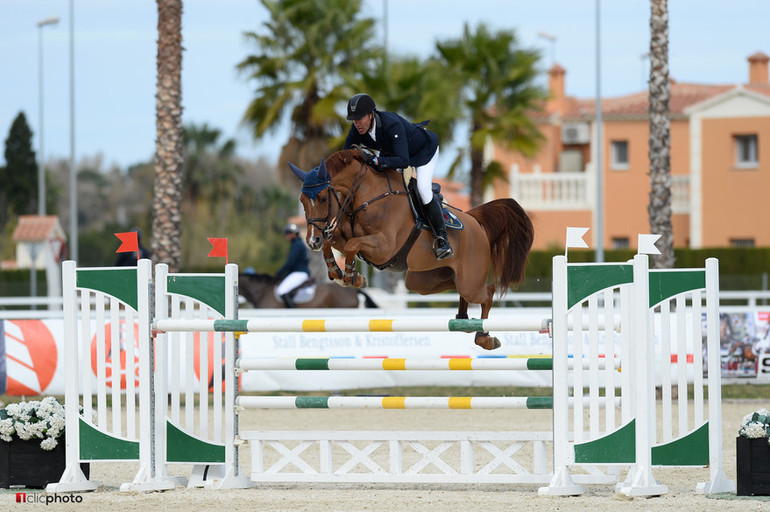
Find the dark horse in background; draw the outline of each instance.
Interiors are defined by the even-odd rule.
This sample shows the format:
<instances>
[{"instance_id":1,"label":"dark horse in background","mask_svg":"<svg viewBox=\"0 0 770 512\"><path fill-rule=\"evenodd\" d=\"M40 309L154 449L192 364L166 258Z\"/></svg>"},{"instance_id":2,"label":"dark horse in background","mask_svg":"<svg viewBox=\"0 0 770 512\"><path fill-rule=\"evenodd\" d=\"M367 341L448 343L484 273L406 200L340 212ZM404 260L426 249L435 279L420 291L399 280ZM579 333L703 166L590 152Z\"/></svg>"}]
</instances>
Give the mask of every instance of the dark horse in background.
<instances>
[{"instance_id":1,"label":"dark horse in background","mask_svg":"<svg viewBox=\"0 0 770 512\"><path fill-rule=\"evenodd\" d=\"M377 304L363 291L350 288L344 288L332 283L317 284L313 299L308 302L295 304L297 308L359 308L359 295L363 297L366 308L378 308ZM249 273L239 273L239 294L256 308L286 308L285 303L275 298L274 288L279 282L272 276L267 274Z\"/></svg>"},{"instance_id":2,"label":"dark horse in background","mask_svg":"<svg viewBox=\"0 0 770 512\"><path fill-rule=\"evenodd\" d=\"M358 150L344 150L333 154L310 172L305 172L290 164L293 171L304 182L300 197L307 221L306 243L313 251L323 250L329 278L347 286L361 288L366 286L366 279L356 271L355 257L359 257L378 268L406 272L406 289L425 295L456 289L460 297L457 318L468 318L468 304L481 304L481 319L487 319L496 292L505 293L509 287L523 281L527 259L534 239L534 226L523 209L513 198L498 199L456 215L463 225L463 229L448 229L448 235L455 256L437 261L432 250L432 235L415 220L406 186L400 173L395 170L376 171L365 164ZM498 348L500 341L486 332L476 332L475 343L487 350ZM339 269L331 248L341 251L345 257L345 270Z\"/></svg>"}]
</instances>

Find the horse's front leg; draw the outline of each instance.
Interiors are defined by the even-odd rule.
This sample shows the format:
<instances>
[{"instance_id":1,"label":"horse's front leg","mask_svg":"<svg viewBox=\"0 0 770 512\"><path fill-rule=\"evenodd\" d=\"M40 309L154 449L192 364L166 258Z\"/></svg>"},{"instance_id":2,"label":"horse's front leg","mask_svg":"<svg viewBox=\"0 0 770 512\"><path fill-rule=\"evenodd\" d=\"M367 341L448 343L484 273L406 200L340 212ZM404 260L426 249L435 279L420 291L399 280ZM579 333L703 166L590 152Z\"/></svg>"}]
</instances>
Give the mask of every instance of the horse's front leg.
<instances>
[{"instance_id":1,"label":"horse's front leg","mask_svg":"<svg viewBox=\"0 0 770 512\"><path fill-rule=\"evenodd\" d=\"M322 248L322 252L327 268L327 274L329 279L341 285L346 285L343 280L344 276L343 272L339 267L333 253L331 244L327 241Z\"/></svg>"},{"instance_id":2,"label":"horse's front leg","mask_svg":"<svg viewBox=\"0 0 770 512\"><path fill-rule=\"evenodd\" d=\"M482 332L476 332L475 339L475 343L482 348L486 350L493 350L500 347L501 343L497 337L491 336L487 330ZM481 319L487 319L493 303L494 298L495 286L491 283L487 285L487 297L481 304Z\"/></svg>"},{"instance_id":3,"label":"horse's front leg","mask_svg":"<svg viewBox=\"0 0 770 512\"><path fill-rule=\"evenodd\" d=\"M347 284L356 288L364 288L368 285L366 278L357 272L355 258L358 253L370 254L391 254L392 248L385 236L380 234L376 234L352 238L347 241L343 250L345 257L345 267L344 280Z\"/></svg>"}]
</instances>

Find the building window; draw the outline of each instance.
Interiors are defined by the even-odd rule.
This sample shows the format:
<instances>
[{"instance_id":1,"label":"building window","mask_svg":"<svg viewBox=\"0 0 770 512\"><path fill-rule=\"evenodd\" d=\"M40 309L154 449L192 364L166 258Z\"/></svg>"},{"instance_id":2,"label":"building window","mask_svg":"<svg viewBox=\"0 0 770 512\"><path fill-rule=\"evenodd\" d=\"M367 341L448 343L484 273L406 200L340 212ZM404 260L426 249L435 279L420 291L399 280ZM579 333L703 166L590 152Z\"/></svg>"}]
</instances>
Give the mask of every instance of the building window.
<instances>
[{"instance_id":1,"label":"building window","mask_svg":"<svg viewBox=\"0 0 770 512\"><path fill-rule=\"evenodd\" d=\"M629 166L628 141L624 140L618 140L614 141L611 141L611 168L615 170L627 170Z\"/></svg>"},{"instance_id":2,"label":"building window","mask_svg":"<svg viewBox=\"0 0 770 512\"><path fill-rule=\"evenodd\" d=\"M752 238L747 238L745 239L730 239L730 246L736 248L755 248L755 240Z\"/></svg>"},{"instance_id":3,"label":"building window","mask_svg":"<svg viewBox=\"0 0 770 512\"><path fill-rule=\"evenodd\" d=\"M741 168L753 168L758 166L758 142L756 133L749 135L738 135L734 136L735 156L735 166Z\"/></svg>"},{"instance_id":4,"label":"building window","mask_svg":"<svg viewBox=\"0 0 770 512\"><path fill-rule=\"evenodd\" d=\"M625 237L612 237L612 250L625 249L629 249L629 238Z\"/></svg>"}]
</instances>

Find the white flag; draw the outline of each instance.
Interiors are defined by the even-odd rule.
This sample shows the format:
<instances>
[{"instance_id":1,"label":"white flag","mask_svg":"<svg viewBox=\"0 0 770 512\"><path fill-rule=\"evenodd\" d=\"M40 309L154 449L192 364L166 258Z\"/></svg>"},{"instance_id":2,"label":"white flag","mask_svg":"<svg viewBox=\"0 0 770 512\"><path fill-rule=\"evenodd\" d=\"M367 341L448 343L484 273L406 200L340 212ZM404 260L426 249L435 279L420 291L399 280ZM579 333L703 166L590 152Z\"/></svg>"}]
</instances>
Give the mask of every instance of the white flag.
<instances>
[{"instance_id":1,"label":"white flag","mask_svg":"<svg viewBox=\"0 0 770 512\"><path fill-rule=\"evenodd\" d=\"M655 245L656 241L660 239L661 235L651 234L638 234L638 254L647 254L656 255L661 254L657 247Z\"/></svg>"},{"instance_id":2,"label":"white flag","mask_svg":"<svg viewBox=\"0 0 770 512\"><path fill-rule=\"evenodd\" d=\"M587 244L582 238L589 229L590 228L578 227L567 227L566 242L565 248L588 248Z\"/></svg>"}]
</instances>

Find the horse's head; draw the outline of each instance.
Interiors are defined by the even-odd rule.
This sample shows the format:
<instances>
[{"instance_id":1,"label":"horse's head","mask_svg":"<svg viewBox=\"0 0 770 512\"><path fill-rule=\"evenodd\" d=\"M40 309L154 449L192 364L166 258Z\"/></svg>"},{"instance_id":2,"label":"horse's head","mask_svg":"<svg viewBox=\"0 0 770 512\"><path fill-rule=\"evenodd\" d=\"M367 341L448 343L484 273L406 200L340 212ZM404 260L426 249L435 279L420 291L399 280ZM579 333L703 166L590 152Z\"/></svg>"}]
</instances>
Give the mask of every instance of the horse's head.
<instances>
[{"instance_id":1,"label":"horse's head","mask_svg":"<svg viewBox=\"0 0 770 512\"><path fill-rule=\"evenodd\" d=\"M243 272L239 273L239 280L238 282L239 294L255 307L259 307L263 297L271 295L273 287L276 283L274 276L267 274L252 272Z\"/></svg>"},{"instance_id":2,"label":"horse's head","mask_svg":"<svg viewBox=\"0 0 770 512\"><path fill-rule=\"evenodd\" d=\"M343 214L350 214L354 197L362 183L363 173L368 169L359 151L353 150L342 150L333 154L326 160L322 159L320 165L307 173L290 163L290 167L294 173L303 183L300 199L304 209L307 222L306 244L313 250L320 250L325 242L330 240L342 221Z\"/></svg>"},{"instance_id":3,"label":"horse's head","mask_svg":"<svg viewBox=\"0 0 770 512\"><path fill-rule=\"evenodd\" d=\"M308 172L303 171L289 162L289 166L294 173L303 183L300 198L307 222L307 230L305 240L309 248L316 251L321 249L325 241L330 238L336 226L336 216L339 210L339 201L334 191L331 178L326 166L326 162L323 158L319 166Z\"/></svg>"}]
</instances>

